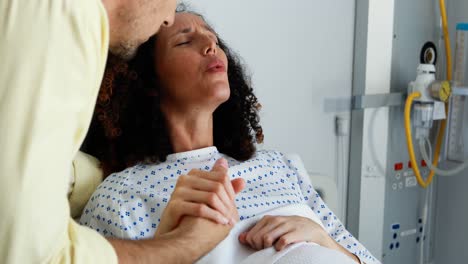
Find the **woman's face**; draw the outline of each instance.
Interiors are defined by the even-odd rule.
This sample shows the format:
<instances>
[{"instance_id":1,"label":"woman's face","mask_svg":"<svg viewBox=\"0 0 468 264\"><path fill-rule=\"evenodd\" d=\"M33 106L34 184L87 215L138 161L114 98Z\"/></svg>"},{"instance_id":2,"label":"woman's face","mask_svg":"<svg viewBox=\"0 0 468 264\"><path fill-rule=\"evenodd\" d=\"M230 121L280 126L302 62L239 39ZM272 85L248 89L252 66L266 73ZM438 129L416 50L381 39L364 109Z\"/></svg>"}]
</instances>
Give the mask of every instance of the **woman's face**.
<instances>
[{"instance_id":1,"label":"woman's face","mask_svg":"<svg viewBox=\"0 0 468 264\"><path fill-rule=\"evenodd\" d=\"M228 64L226 54L219 48L216 33L206 24L202 18L194 14L186 13L178 13L175 17L174 25L167 28L162 28L157 37L155 48L155 69L161 83L161 104L164 110L171 109L177 111L213 111L229 98L230 91L227 73Z\"/></svg>"}]
</instances>

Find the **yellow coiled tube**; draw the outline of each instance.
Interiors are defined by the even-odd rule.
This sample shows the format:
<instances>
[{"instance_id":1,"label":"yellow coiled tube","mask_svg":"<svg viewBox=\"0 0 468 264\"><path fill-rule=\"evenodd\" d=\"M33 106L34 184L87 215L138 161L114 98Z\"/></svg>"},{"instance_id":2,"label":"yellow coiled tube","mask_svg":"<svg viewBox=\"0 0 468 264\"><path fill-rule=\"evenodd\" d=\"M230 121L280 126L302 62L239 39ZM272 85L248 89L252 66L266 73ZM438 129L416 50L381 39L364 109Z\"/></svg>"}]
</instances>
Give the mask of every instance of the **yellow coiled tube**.
<instances>
[{"instance_id":1,"label":"yellow coiled tube","mask_svg":"<svg viewBox=\"0 0 468 264\"><path fill-rule=\"evenodd\" d=\"M410 157L410 161L418 183L421 187L426 188L429 186L433 179L435 173L432 169L426 181L423 179L420 173L418 164L415 156L412 137L410 120L411 108L413 101L421 96L420 92L415 92L408 95L405 105L404 117L405 121L405 131L406 135L408 152ZM446 58L447 79L449 82L452 78L452 62L450 41L448 27L446 9L444 0L439 0L439 3L442 20L442 24L445 44ZM436 142L436 146L433 161L432 163L434 167L437 167L446 127L446 120L442 120L440 125ZM445 103L445 110L448 114L448 103Z\"/></svg>"}]
</instances>

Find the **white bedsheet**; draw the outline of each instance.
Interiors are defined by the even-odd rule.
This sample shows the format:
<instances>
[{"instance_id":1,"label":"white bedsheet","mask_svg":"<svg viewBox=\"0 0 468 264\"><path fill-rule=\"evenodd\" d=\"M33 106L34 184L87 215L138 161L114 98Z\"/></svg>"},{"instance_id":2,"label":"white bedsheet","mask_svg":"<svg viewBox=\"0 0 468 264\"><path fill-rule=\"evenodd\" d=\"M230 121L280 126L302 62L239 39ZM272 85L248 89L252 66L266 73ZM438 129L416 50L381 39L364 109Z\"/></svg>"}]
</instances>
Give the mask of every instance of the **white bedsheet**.
<instances>
[{"instance_id":1,"label":"white bedsheet","mask_svg":"<svg viewBox=\"0 0 468 264\"><path fill-rule=\"evenodd\" d=\"M355 262L345 255L340 252L322 247L314 243L300 243L294 244L278 252L272 247L258 251L249 248L241 244L238 240L238 236L243 232L252 226L266 215L281 216L296 215L309 218L318 224L324 227L316 215L307 205L301 204L295 204L277 208L256 217L241 221L234 227L229 236L207 255L197 262L199 264L215 264L219 263L228 264L288 264L319 264L332 263L355 264Z\"/></svg>"}]
</instances>

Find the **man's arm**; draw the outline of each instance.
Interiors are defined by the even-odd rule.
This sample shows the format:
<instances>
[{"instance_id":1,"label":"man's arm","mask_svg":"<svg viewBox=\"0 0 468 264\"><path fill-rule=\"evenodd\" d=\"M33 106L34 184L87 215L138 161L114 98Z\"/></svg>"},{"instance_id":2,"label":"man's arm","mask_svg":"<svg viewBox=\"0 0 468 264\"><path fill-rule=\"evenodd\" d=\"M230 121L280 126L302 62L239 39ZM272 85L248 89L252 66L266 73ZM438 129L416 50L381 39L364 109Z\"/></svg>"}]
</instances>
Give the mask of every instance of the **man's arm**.
<instances>
[{"instance_id":1,"label":"man's arm","mask_svg":"<svg viewBox=\"0 0 468 264\"><path fill-rule=\"evenodd\" d=\"M72 217L75 218L80 216L86 204L97 187L102 182L103 176L103 172L97 159L89 155L79 151L73 161L71 175L71 181L69 200L70 208Z\"/></svg>"},{"instance_id":2,"label":"man's arm","mask_svg":"<svg viewBox=\"0 0 468 264\"><path fill-rule=\"evenodd\" d=\"M218 224L204 218L192 217L184 217L179 226L171 232L161 235L149 240L132 241L112 239L109 240L114 247L117 253L119 263L178 263L182 264L189 263L193 263L202 257L210 251L228 235L233 226Z\"/></svg>"},{"instance_id":3,"label":"man's arm","mask_svg":"<svg viewBox=\"0 0 468 264\"><path fill-rule=\"evenodd\" d=\"M58 0L29 1L25 0L0 0L0 56L2 63L0 74L0 148L3 154L0 159L0 263L46 263L50 262L73 263L114 263L118 260L111 244L92 230L77 225L70 217L67 194L70 165L85 135L90 122L106 59L108 43L108 30L106 14L100 0L65 1Z\"/></svg>"}]
</instances>

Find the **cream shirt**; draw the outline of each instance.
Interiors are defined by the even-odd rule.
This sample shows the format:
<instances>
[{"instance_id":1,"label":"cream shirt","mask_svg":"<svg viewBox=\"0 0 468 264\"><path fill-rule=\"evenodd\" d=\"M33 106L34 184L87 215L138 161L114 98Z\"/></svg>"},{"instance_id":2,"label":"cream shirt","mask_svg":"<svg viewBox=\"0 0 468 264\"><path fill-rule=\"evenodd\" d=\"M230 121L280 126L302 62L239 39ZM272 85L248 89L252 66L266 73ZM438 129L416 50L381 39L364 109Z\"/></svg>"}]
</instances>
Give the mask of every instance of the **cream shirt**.
<instances>
[{"instance_id":1,"label":"cream shirt","mask_svg":"<svg viewBox=\"0 0 468 264\"><path fill-rule=\"evenodd\" d=\"M117 257L111 245L100 235L88 228L79 226L71 219L67 194L71 164L88 130L105 65L108 49L109 31L106 13L100 0L1 0L0 5L0 146L2 152L0 159L0 263L117 263ZM77 203L87 195L78 190L87 188L81 181L77 181L70 198ZM78 154L74 169L80 161L89 161L90 157ZM87 165L91 171L97 169Z\"/></svg>"}]
</instances>

